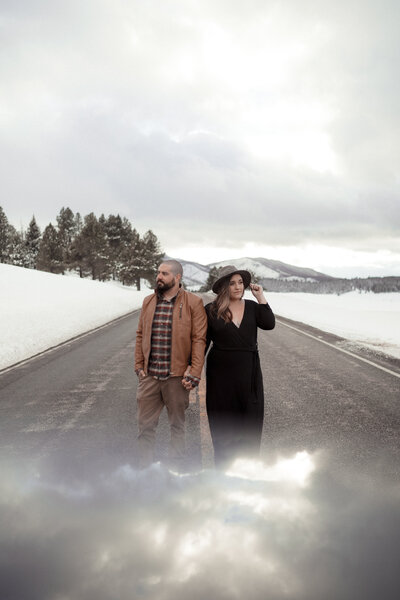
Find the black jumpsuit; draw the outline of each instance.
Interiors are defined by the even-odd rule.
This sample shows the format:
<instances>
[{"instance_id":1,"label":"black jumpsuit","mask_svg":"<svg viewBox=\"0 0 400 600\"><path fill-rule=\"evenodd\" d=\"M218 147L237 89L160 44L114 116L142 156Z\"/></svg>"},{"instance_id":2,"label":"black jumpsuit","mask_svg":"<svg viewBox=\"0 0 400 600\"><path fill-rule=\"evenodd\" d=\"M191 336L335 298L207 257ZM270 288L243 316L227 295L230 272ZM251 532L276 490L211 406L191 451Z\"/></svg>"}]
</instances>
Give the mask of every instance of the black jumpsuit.
<instances>
[{"instance_id":1,"label":"black jumpsuit","mask_svg":"<svg viewBox=\"0 0 400 600\"><path fill-rule=\"evenodd\" d=\"M206 396L207 412L214 449L215 466L224 467L239 456L254 456L259 454L264 416L264 399L262 375L257 347L257 328L269 330L275 327L275 317L269 305L259 304L251 300L245 300L245 308L240 327L231 322L227 323L221 318L217 319L212 312L210 303L205 307L208 319L207 348L212 341L212 347L207 357L206 368Z\"/></svg>"}]
</instances>

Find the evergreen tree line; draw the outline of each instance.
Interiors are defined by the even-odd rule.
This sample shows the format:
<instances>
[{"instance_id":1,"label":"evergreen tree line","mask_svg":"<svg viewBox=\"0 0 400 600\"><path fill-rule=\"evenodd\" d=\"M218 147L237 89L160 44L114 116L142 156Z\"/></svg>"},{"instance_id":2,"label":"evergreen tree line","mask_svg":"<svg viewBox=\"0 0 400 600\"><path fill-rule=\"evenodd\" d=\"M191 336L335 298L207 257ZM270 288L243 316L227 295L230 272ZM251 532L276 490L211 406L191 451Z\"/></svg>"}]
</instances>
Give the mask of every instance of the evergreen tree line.
<instances>
[{"instance_id":1,"label":"evergreen tree line","mask_svg":"<svg viewBox=\"0 0 400 600\"><path fill-rule=\"evenodd\" d=\"M128 219L119 215L110 215L106 218L103 213L98 219L93 212L82 218L78 211L75 215L70 208L62 208L56 218L56 226L49 222L42 234L33 215L26 231L18 231L9 222L0 205L0 262L53 273L63 274L67 271L74 271L81 277L90 277L101 281L112 280L119 281L126 285L134 285L140 290L140 280L145 279L153 286L156 270L163 256L156 234L149 230L142 237L132 226Z\"/></svg>"},{"instance_id":2,"label":"evergreen tree line","mask_svg":"<svg viewBox=\"0 0 400 600\"><path fill-rule=\"evenodd\" d=\"M351 278L352 279L338 278L334 278L313 282L296 280L274 279L262 279L260 282L263 286L265 290L272 292L300 292L322 294L335 294L339 295L347 292L354 291L365 292L369 291L377 293L400 292L400 277L394 276L387 276L385 277Z\"/></svg>"}]
</instances>

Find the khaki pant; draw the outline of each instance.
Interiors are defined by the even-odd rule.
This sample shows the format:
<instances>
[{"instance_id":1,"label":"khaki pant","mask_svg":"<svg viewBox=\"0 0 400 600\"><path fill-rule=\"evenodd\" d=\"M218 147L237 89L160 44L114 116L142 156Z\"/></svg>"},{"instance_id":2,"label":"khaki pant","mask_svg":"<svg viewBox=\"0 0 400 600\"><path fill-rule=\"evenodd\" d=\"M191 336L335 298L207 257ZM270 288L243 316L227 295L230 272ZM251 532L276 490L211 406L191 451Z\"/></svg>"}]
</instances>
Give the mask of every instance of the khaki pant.
<instances>
[{"instance_id":1,"label":"khaki pant","mask_svg":"<svg viewBox=\"0 0 400 600\"><path fill-rule=\"evenodd\" d=\"M185 390L181 383L182 377L171 377L165 380L158 380L149 375L139 381L137 395L138 438L139 446L139 465L142 469L154 462L154 453L156 430L162 409L166 406L170 428L169 458L173 466L178 466L182 464L185 453L185 411L189 404L189 391Z\"/></svg>"}]
</instances>

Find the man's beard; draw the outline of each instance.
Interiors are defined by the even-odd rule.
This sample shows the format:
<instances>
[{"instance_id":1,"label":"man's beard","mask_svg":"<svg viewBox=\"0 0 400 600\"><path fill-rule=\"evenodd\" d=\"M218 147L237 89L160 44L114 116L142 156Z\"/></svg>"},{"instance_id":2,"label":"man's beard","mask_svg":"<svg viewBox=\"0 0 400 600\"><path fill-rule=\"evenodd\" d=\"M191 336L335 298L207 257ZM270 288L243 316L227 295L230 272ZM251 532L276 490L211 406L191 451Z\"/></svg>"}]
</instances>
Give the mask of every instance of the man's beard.
<instances>
[{"instance_id":1,"label":"man's beard","mask_svg":"<svg viewBox=\"0 0 400 600\"><path fill-rule=\"evenodd\" d=\"M164 292L174 287L175 283L175 278L169 283L167 283L160 281L157 282L157 289L162 292Z\"/></svg>"}]
</instances>

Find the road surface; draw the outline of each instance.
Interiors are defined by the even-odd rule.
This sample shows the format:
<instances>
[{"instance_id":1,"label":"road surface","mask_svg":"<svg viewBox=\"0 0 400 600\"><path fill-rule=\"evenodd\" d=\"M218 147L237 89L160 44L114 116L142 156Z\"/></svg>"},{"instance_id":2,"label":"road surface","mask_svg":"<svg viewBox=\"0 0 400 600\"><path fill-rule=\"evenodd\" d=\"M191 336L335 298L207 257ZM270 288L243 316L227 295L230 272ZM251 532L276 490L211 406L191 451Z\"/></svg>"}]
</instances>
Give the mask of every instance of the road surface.
<instances>
[{"instance_id":1,"label":"road surface","mask_svg":"<svg viewBox=\"0 0 400 600\"><path fill-rule=\"evenodd\" d=\"M137 466L136 417L136 376L133 370L134 341L139 311L0 374L0 456L2 461L40 464L42 469L71 477L81 477L89 473L104 473L125 464ZM377 469L389 477L398 476L400 461L400 361L362 354L348 353L349 347L345 340L279 317L275 330L258 333L265 392L265 420L261 455L266 461L277 455L289 456L298 451L318 452L338 468ZM199 390L192 394L187 416L187 469L192 471L213 466L212 449L207 423L203 382ZM158 430L157 455L162 461L165 457L169 433L165 410Z\"/></svg>"}]
</instances>

